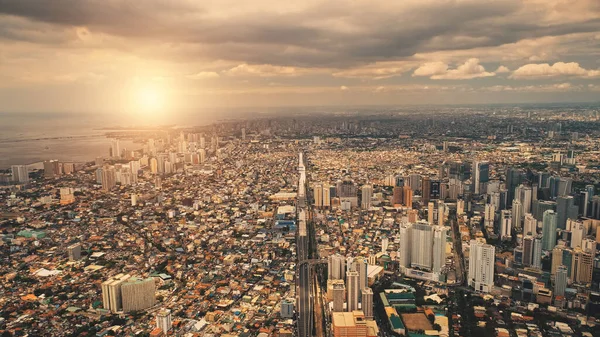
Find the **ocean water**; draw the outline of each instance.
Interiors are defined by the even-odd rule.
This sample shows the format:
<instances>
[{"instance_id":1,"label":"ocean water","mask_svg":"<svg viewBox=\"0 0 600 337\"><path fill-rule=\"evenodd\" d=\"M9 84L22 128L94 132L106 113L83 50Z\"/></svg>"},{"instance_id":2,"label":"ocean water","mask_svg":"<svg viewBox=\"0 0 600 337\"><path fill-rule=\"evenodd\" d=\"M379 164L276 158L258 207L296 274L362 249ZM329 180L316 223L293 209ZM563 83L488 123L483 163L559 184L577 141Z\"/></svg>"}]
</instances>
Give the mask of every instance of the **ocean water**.
<instances>
[{"instance_id":1,"label":"ocean water","mask_svg":"<svg viewBox=\"0 0 600 337\"><path fill-rule=\"evenodd\" d=\"M112 123L111 117L92 115L59 114L39 113L0 113L0 169L5 169L13 165L21 164L28 165L51 159L78 162L90 161L99 156L108 156L111 140L105 136L106 131L98 129L110 125L118 125ZM122 142L122 147L134 149L139 148L139 144L134 145L130 142Z\"/></svg>"}]
</instances>

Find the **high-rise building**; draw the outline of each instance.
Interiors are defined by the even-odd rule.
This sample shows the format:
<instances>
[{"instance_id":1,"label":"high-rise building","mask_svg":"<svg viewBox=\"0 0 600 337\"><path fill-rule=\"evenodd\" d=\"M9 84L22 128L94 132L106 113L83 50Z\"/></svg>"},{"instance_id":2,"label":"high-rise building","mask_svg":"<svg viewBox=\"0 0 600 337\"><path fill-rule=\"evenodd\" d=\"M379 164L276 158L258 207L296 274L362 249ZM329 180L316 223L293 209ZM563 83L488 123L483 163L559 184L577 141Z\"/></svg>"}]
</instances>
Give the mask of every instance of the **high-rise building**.
<instances>
[{"instance_id":1,"label":"high-rise building","mask_svg":"<svg viewBox=\"0 0 600 337\"><path fill-rule=\"evenodd\" d=\"M570 219L568 219L567 222L567 228L570 229L571 233L571 238L570 247L572 248L581 247L582 245L582 241L585 235L585 227L583 223L583 222Z\"/></svg>"},{"instance_id":2,"label":"high-rise building","mask_svg":"<svg viewBox=\"0 0 600 337\"><path fill-rule=\"evenodd\" d=\"M121 150L120 143L119 139L116 139L112 141L111 149L111 153L112 157L118 158L121 157Z\"/></svg>"},{"instance_id":3,"label":"high-rise building","mask_svg":"<svg viewBox=\"0 0 600 337\"><path fill-rule=\"evenodd\" d=\"M489 180L489 162L476 162L473 164L474 172L474 177L473 182L474 188L473 190L475 194L482 194L485 190L485 186Z\"/></svg>"},{"instance_id":4,"label":"high-rise building","mask_svg":"<svg viewBox=\"0 0 600 337\"><path fill-rule=\"evenodd\" d=\"M158 161L155 157L151 157L149 162L150 170L152 174L157 174L158 172Z\"/></svg>"},{"instance_id":5,"label":"high-rise building","mask_svg":"<svg viewBox=\"0 0 600 337\"><path fill-rule=\"evenodd\" d=\"M429 203L430 199L431 189L431 181L429 177L423 177L422 180L422 186L421 190L422 200L424 204L425 204Z\"/></svg>"},{"instance_id":6,"label":"high-rise building","mask_svg":"<svg viewBox=\"0 0 600 337\"><path fill-rule=\"evenodd\" d=\"M398 249L398 258L399 264L401 268L405 268L410 267L411 263L411 257L412 227L411 223L405 224L401 224L400 229L400 241Z\"/></svg>"},{"instance_id":7,"label":"high-rise building","mask_svg":"<svg viewBox=\"0 0 600 337\"><path fill-rule=\"evenodd\" d=\"M333 312L342 312L344 303L346 289L344 284L342 283L334 283L333 286Z\"/></svg>"},{"instance_id":8,"label":"high-rise building","mask_svg":"<svg viewBox=\"0 0 600 337\"><path fill-rule=\"evenodd\" d=\"M534 218L532 214L528 213L526 213L524 219L523 234L526 235L535 235L537 232L537 220Z\"/></svg>"},{"instance_id":9,"label":"high-rise building","mask_svg":"<svg viewBox=\"0 0 600 337\"><path fill-rule=\"evenodd\" d=\"M567 273L568 271L566 266L562 265L560 265L557 269L555 276L554 291L555 296L564 296L565 294L565 290L567 286L568 278Z\"/></svg>"},{"instance_id":10,"label":"high-rise building","mask_svg":"<svg viewBox=\"0 0 600 337\"><path fill-rule=\"evenodd\" d=\"M484 216L484 223L485 227L487 227L494 228L495 214L496 210L496 206L493 204L487 204L485 205Z\"/></svg>"},{"instance_id":11,"label":"high-rise building","mask_svg":"<svg viewBox=\"0 0 600 337\"><path fill-rule=\"evenodd\" d=\"M13 182L21 183L25 183L25 184L29 182L29 174L27 165L12 165L11 168L12 174L12 178Z\"/></svg>"},{"instance_id":12,"label":"high-rise building","mask_svg":"<svg viewBox=\"0 0 600 337\"><path fill-rule=\"evenodd\" d=\"M315 184L313 188L314 202L314 206L317 208L322 208L323 206L323 185L321 184Z\"/></svg>"},{"instance_id":13,"label":"high-rise building","mask_svg":"<svg viewBox=\"0 0 600 337\"><path fill-rule=\"evenodd\" d=\"M386 255L387 251L389 244L389 239L386 237L384 237L382 238L381 251L384 255L385 253Z\"/></svg>"},{"instance_id":14,"label":"high-rise building","mask_svg":"<svg viewBox=\"0 0 600 337\"><path fill-rule=\"evenodd\" d=\"M361 292L362 294L361 307L366 319L372 319L373 317L373 293L372 289L368 287L364 287Z\"/></svg>"},{"instance_id":15,"label":"high-rise building","mask_svg":"<svg viewBox=\"0 0 600 337\"><path fill-rule=\"evenodd\" d=\"M557 223L557 213L551 210L544 211L543 219L543 223L542 230L543 239L542 248L545 250L551 250L555 247L556 243L556 239L557 233L556 235Z\"/></svg>"},{"instance_id":16,"label":"high-rise building","mask_svg":"<svg viewBox=\"0 0 600 337\"><path fill-rule=\"evenodd\" d=\"M294 303L291 301L286 299L281 302L280 315L283 318L292 318L294 313Z\"/></svg>"},{"instance_id":17,"label":"high-rise building","mask_svg":"<svg viewBox=\"0 0 600 337\"><path fill-rule=\"evenodd\" d=\"M573 250L573 256L571 271L571 278L574 283L585 284L590 284L592 281L593 267L594 257L591 253L585 252L580 248L578 247Z\"/></svg>"},{"instance_id":18,"label":"high-rise building","mask_svg":"<svg viewBox=\"0 0 600 337\"><path fill-rule=\"evenodd\" d=\"M512 225L516 233L518 233L522 232L523 227L522 222L522 220L524 216L524 211L523 206L519 200L518 199L514 199L512 205Z\"/></svg>"},{"instance_id":19,"label":"high-rise building","mask_svg":"<svg viewBox=\"0 0 600 337\"><path fill-rule=\"evenodd\" d=\"M112 189L112 188L116 186L116 173L114 167L110 166L104 166L102 169L102 188L104 191L108 191Z\"/></svg>"},{"instance_id":20,"label":"high-rise building","mask_svg":"<svg viewBox=\"0 0 600 337\"><path fill-rule=\"evenodd\" d=\"M330 255L328 258L328 279L336 280L337 279L345 279L345 258L338 254L334 255Z\"/></svg>"},{"instance_id":21,"label":"high-rise building","mask_svg":"<svg viewBox=\"0 0 600 337\"><path fill-rule=\"evenodd\" d=\"M103 304L104 309L109 310L114 313L121 311L123 307L122 302L121 288L123 283L130 278L130 275L123 274L119 274L103 282L101 286L102 290Z\"/></svg>"},{"instance_id":22,"label":"high-rise building","mask_svg":"<svg viewBox=\"0 0 600 337\"><path fill-rule=\"evenodd\" d=\"M533 190L531 186L526 186L521 184L516 188L515 193L515 200L519 201L523 208L523 214L532 212L531 211L532 204L533 198Z\"/></svg>"},{"instance_id":23,"label":"high-rise building","mask_svg":"<svg viewBox=\"0 0 600 337\"><path fill-rule=\"evenodd\" d=\"M76 261L80 259L81 257L81 244L77 244L74 244L67 247L68 256L70 261Z\"/></svg>"},{"instance_id":24,"label":"high-rise building","mask_svg":"<svg viewBox=\"0 0 600 337\"><path fill-rule=\"evenodd\" d=\"M523 174L520 170L510 167L506 171L506 182L507 196L506 201L508 205L511 205L514 199L515 195L515 188L521 184L524 179Z\"/></svg>"},{"instance_id":25,"label":"high-rise building","mask_svg":"<svg viewBox=\"0 0 600 337\"><path fill-rule=\"evenodd\" d=\"M359 273L356 271L348 271L346 274L347 296L347 312L351 312L358 309L358 303L360 294L359 283Z\"/></svg>"},{"instance_id":26,"label":"high-rise building","mask_svg":"<svg viewBox=\"0 0 600 337\"><path fill-rule=\"evenodd\" d=\"M512 215L511 211L506 210L502 210L504 211L501 211L500 226L500 236L501 240L511 240L512 238Z\"/></svg>"},{"instance_id":27,"label":"high-rise building","mask_svg":"<svg viewBox=\"0 0 600 337\"><path fill-rule=\"evenodd\" d=\"M559 196L556 200L557 209L556 207L557 218L557 228L561 229L565 229L566 225L567 219L577 219L578 213L578 207L574 205L574 200L573 196Z\"/></svg>"},{"instance_id":28,"label":"high-rise building","mask_svg":"<svg viewBox=\"0 0 600 337\"><path fill-rule=\"evenodd\" d=\"M124 312L127 312L143 310L154 306L155 302L155 282L153 278L144 279L130 278L121 284L122 307Z\"/></svg>"},{"instance_id":29,"label":"high-rise building","mask_svg":"<svg viewBox=\"0 0 600 337\"><path fill-rule=\"evenodd\" d=\"M403 204L407 207L411 208L412 206L413 195L413 191L411 188L411 187L405 185L403 188Z\"/></svg>"},{"instance_id":30,"label":"high-rise building","mask_svg":"<svg viewBox=\"0 0 600 337\"><path fill-rule=\"evenodd\" d=\"M469 285L477 291L488 292L493 288L494 282L494 272L495 250L494 246L475 240L471 240L470 244L469 263L468 280Z\"/></svg>"},{"instance_id":31,"label":"high-rise building","mask_svg":"<svg viewBox=\"0 0 600 337\"><path fill-rule=\"evenodd\" d=\"M356 270L358 271L359 275L359 287L362 289L368 286L368 263L367 259L363 257L358 257L355 262L356 266Z\"/></svg>"},{"instance_id":32,"label":"high-rise building","mask_svg":"<svg viewBox=\"0 0 600 337\"><path fill-rule=\"evenodd\" d=\"M392 205L398 205L403 204L404 199L403 196L403 191L404 193L403 187L397 187L397 186L393 188L392 203Z\"/></svg>"},{"instance_id":33,"label":"high-rise building","mask_svg":"<svg viewBox=\"0 0 600 337\"><path fill-rule=\"evenodd\" d=\"M52 178L61 174L58 160L49 160L43 162L44 168L44 177L47 178Z\"/></svg>"},{"instance_id":34,"label":"high-rise building","mask_svg":"<svg viewBox=\"0 0 600 337\"><path fill-rule=\"evenodd\" d=\"M363 185L361 189L361 208L364 209L368 209L371 207L372 203L371 198L372 200L373 194L373 186L371 185Z\"/></svg>"},{"instance_id":35,"label":"high-rise building","mask_svg":"<svg viewBox=\"0 0 600 337\"><path fill-rule=\"evenodd\" d=\"M365 319L364 313L358 310L351 312L336 312L332 314L332 319L333 337L368 337L368 331L369 329L367 325L369 321Z\"/></svg>"},{"instance_id":36,"label":"high-rise building","mask_svg":"<svg viewBox=\"0 0 600 337\"><path fill-rule=\"evenodd\" d=\"M445 265L446 259L446 250L447 232L447 228L439 226L434 227L433 240L433 263L432 272L440 274Z\"/></svg>"},{"instance_id":37,"label":"high-rise building","mask_svg":"<svg viewBox=\"0 0 600 337\"><path fill-rule=\"evenodd\" d=\"M156 315L156 320L157 328L161 329L162 332L166 335L171 328L172 326L172 318L171 311L168 309L161 309Z\"/></svg>"},{"instance_id":38,"label":"high-rise building","mask_svg":"<svg viewBox=\"0 0 600 337\"><path fill-rule=\"evenodd\" d=\"M432 253L433 231L433 227L426 223L420 222L412 226L411 258L411 266L427 270L431 270L432 266Z\"/></svg>"},{"instance_id":39,"label":"high-rise building","mask_svg":"<svg viewBox=\"0 0 600 337\"><path fill-rule=\"evenodd\" d=\"M529 235L523 238L523 265L527 266L531 266L533 261L534 237Z\"/></svg>"},{"instance_id":40,"label":"high-rise building","mask_svg":"<svg viewBox=\"0 0 600 337\"><path fill-rule=\"evenodd\" d=\"M435 203L430 201L428 204L428 222L430 225L434 225L435 221Z\"/></svg>"},{"instance_id":41,"label":"high-rise building","mask_svg":"<svg viewBox=\"0 0 600 337\"><path fill-rule=\"evenodd\" d=\"M531 267L538 269L542 269L542 239L540 236L536 236L534 240L533 245L533 255Z\"/></svg>"}]
</instances>

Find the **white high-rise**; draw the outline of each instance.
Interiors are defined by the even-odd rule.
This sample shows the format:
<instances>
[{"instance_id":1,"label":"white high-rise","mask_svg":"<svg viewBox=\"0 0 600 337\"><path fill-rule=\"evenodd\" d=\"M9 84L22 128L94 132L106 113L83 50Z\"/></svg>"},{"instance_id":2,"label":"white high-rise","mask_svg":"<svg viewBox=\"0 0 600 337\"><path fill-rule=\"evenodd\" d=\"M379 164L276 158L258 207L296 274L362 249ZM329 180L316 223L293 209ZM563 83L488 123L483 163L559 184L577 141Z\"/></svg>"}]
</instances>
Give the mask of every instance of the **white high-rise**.
<instances>
[{"instance_id":1,"label":"white high-rise","mask_svg":"<svg viewBox=\"0 0 600 337\"><path fill-rule=\"evenodd\" d=\"M537 232L537 219L535 219L533 215L529 213L526 213L524 219L523 234L526 235L535 235Z\"/></svg>"},{"instance_id":2,"label":"white high-rise","mask_svg":"<svg viewBox=\"0 0 600 337\"><path fill-rule=\"evenodd\" d=\"M361 293L362 297L361 304L362 310L364 314L366 319L372 319L373 317L373 292L371 288L367 287L363 288L362 287Z\"/></svg>"},{"instance_id":3,"label":"white high-rise","mask_svg":"<svg viewBox=\"0 0 600 337\"><path fill-rule=\"evenodd\" d=\"M433 266L432 271L439 274L445 265L446 255L447 228L440 226L436 226L438 227L434 227L433 242Z\"/></svg>"},{"instance_id":4,"label":"white high-rise","mask_svg":"<svg viewBox=\"0 0 600 337\"><path fill-rule=\"evenodd\" d=\"M29 174L27 165L12 165L11 168L12 174L12 178L13 182L24 183L28 183L29 181Z\"/></svg>"},{"instance_id":5,"label":"white high-rise","mask_svg":"<svg viewBox=\"0 0 600 337\"><path fill-rule=\"evenodd\" d=\"M501 240L511 240L512 236L512 216L511 211L505 210L504 209L501 213L500 226L500 234Z\"/></svg>"},{"instance_id":6,"label":"white high-rise","mask_svg":"<svg viewBox=\"0 0 600 337\"><path fill-rule=\"evenodd\" d=\"M432 251L433 231L433 227L426 223L420 222L413 225L412 228L411 266L420 268L430 270L432 266Z\"/></svg>"},{"instance_id":7,"label":"white high-rise","mask_svg":"<svg viewBox=\"0 0 600 337\"><path fill-rule=\"evenodd\" d=\"M362 289L368 286L368 263L367 259L363 257L358 257L355 262L356 266L356 270L358 271L359 275L359 285L360 289Z\"/></svg>"},{"instance_id":8,"label":"white high-rise","mask_svg":"<svg viewBox=\"0 0 600 337\"><path fill-rule=\"evenodd\" d=\"M572 248L581 247L582 245L582 241L585 235L585 227L583 223L583 222L578 221L571 219L567 219L567 229L569 229L570 227L571 233L571 240L570 247Z\"/></svg>"},{"instance_id":9,"label":"white high-rise","mask_svg":"<svg viewBox=\"0 0 600 337\"><path fill-rule=\"evenodd\" d=\"M523 213L530 213L531 211L532 202L533 198L533 194L532 187L528 186L524 186L522 184L515 188L515 199L519 201L521 204L523 208Z\"/></svg>"},{"instance_id":10,"label":"white high-rise","mask_svg":"<svg viewBox=\"0 0 600 337\"><path fill-rule=\"evenodd\" d=\"M361 208L364 209L368 209L370 208L372 204L371 200L373 195L373 186L371 185L363 185L361 189L361 201Z\"/></svg>"},{"instance_id":11,"label":"white high-rise","mask_svg":"<svg viewBox=\"0 0 600 337\"><path fill-rule=\"evenodd\" d=\"M522 203L518 200L514 199L512 205L512 227L514 228L516 233L519 233L523 227L522 224L522 219L524 216L523 207Z\"/></svg>"},{"instance_id":12,"label":"white high-rise","mask_svg":"<svg viewBox=\"0 0 600 337\"><path fill-rule=\"evenodd\" d=\"M382 238L381 251L384 255L385 253L386 255L387 251L389 244L389 239L386 237L384 237Z\"/></svg>"},{"instance_id":13,"label":"white high-rise","mask_svg":"<svg viewBox=\"0 0 600 337\"><path fill-rule=\"evenodd\" d=\"M410 267L411 261L411 253L412 231L412 225L407 223L400 225L400 241L398 249L398 258L400 267L405 268Z\"/></svg>"},{"instance_id":14,"label":"white high-rise","mask_svg":"<svg viewBox=\"0 0 600 337\"><path fill-rule=\"evenodd\" d=\"M345 258L342 256L337 254L335 255L330 255L328 258L328 278L333 280L342 279L343 281L345 274Z\"/></svg>"},{"instance_id":15,"label":"white high-rise","mask_svg":"<svg viewBox=\"0 0 600 337\"><path fill-rule=\"evenodd\" d=\"M495 214L496 210L496 206L493 204L487 204L485 205L484 218L484 223L485 227L494 227Z\"/></svg>"},{"instance_id":16,"label":"white high-rise","mask_svg":"<svg viewBox=\"0 0 600 337\"><path fill-rule=\"evenodd\" d=\"M477 291L488 292L493 288L494 280L494 269L495 247L491 245L475 240L471 240L470 245L469 264L468 281L469 285Z\"/></svg>"}]
</instances>

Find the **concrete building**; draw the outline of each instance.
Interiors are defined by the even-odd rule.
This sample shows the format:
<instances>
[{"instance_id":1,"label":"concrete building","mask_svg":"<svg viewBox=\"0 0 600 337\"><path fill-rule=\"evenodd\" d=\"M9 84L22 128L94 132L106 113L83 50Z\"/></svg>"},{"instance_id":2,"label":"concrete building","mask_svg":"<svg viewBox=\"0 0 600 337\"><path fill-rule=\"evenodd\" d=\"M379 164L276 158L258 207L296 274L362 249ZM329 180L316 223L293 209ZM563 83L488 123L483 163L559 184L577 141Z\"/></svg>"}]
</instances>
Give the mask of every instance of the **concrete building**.
<instances>
[{"instance_id":1,"label":"concrete building","mask_svg":"<svg viewBox=\"0 0 600 337\"><path fill-rule=\"evenodd\" d=\"M505 210L504 209L501 213L500 224L500 236L501 240L511 240L512 238L512 215L511 211Z\"/></svg>"},{"instance_id":2,"label":"concrete building","mask_svg":"<svg viewBox=\"0 0 600 337\"><path fill-rule=\"evenodd\" d=\"M123 306L122 301L121 288L123 283L131 277L130 275L126 274L119 274L111 278L101 284L103 303L104 309L109 310L114 313L121 311Z\"/></svg>"},{"instance_id":3,"label":"concrete building","mask_svg":"<svg viewBox=\"0 0 600 337\"><path fill-rule=\"evenodd\" d=\"M358 310L358 305L360 293L359 284L359 272L351 270L347 272L346 276L347 296L347 311L350 312Z\"/></svg>"},{"instance_id":4,"label":"concrete building","mask_svg":"<svg viewBox=\"0 0 600 337\"><path fill-rule=\"evenodd\" d=\"M70 262L71 261L76 261L80 259L81 257L81 244L77 243L67 247L67 250Z\"/></svg>"},{"instance_id":5,"label":"concrete building","mask_svg":"<svg viewBox=\"0 0 600 337\"><path fill-rule=\"evenodd\" d=\"M560 265L557 269L555 276L554 291L555 296L564 296L565 294L565 290L567 286L568 279L567 272L568 272L566 266L562 265Z\"/></svg>"},{"instance_id":6,"label":"concrete building","mask_svg":"<svg viewBox=\"0 0 600 337\"><path fill-rule=\"evenodd\" d=\"M473 287L476 291L488 292L493 288L494 282L494 271L495 247L491 245L475 240L470 240L470 246L469 263L468 280L469 286Z\"/></svg>"},{"instance_id":7,"label":"concrete building","mask_svg":"<svg viewBox=\"0 0 600 337\"><path fill-rule=\"evenodd\" d=\"M361 307L366 319L372 319L373 317L373 293L372 289L368 287L364 287L361 292L362 294Z\"/></svg>"},{"instance_id":8,"label":"concrete building","mask_svg":"<svg viewBox=\"0 0 600 337\"><path fill-rule=\"evenodd\" d=\"M166 335L171 328L172 326L172 315L170 310L168 309L161 309L156 315L156 320L157 328L161 329L164 334Z\"/></svg>"},{"instance_id":9,"label":"concrete building","mask_svg":"<svg viewBox=\"0 0 600 337\"><path fill-rule=\"evenodd\" d=\"M328 278L333 280L340 279L344 280L345 276L346 261L344 257L338 254L334 255L330 255L328 258Z\"/></svg>"},{"instance_id":10,"label":"concrete building","mask_svg":"<svg viewBox=\"0 0 600 337\"><path fill-rule=\"evenodd\" d=\"M345 301L345 296L346 288L344 284L342 283L337 283L333 284L333 312L343 312L344 303Z\"/></svg>"},{"instance_id":11,"label":"concrete building","mask_svg":"<svg viewBox=\"0 0 600 337\"><path fill-rule=\"evenodd\" d=\"M432 272L440 274L445 265L446 261L446 250L447 232L447 228L439 226L434 228L433 239L433 261Z\"/></svg>"},{"instance_id":12,"label":"concrete building","mask_svg":"<svg viewBox=\"0 0 600 337\"><path fill-rule=\"evenodd\" d=\"M288 300L283 300L281 303L280 316L283 318L292 318L294 314L294 304L292 301Z\"/></svg>"},{"instance_id":13,"label":"concrete building","mask_svg":"<svg viewBox=\"0 0 600 337\"><path fill-rule=\"evenodd\" d=\"M551 210L544 211L543 220L543 224L542 231L543 239L542 248L545 250L551 250L555 247L556 243L556 239L557 233L556 234L557 224L557 213Z\"/></svg>"},{"instance_id":14,"label":"concrete building","mask_svg":"<svg viewBox=\"0 0 600 337\"><path fill-rule=\"evenodd\" d=\"M122 306L124 312L143 310L152 307L155 303L155 282L153 278L143 279L133 278L129 278L126 282L122 283L121 288Z\"/></svg>"},{"instance_id":15,"label":"concrete building","mask_svg":"<svg viewBox=\"0 0 600 337\"><path fill-rule=\"evenodd\" d=\"M412 226L411 258L411 267L415 267L427 270L431 270L432 266L432 253L433 231L433 227L426 223L419 222Z\"/></svg>"},{"instance_id":16,"label":"concrete building","mask_svg":"<svg viewBox=\"0 0 600 337\"><path fill-rule=\"evenodd\" d=\"M371 200L373 196L373 186L371 185L363 185L361 188L361 208L364 209L368 209L370 208L372 204Z\"/></svg>"}]
</instances>

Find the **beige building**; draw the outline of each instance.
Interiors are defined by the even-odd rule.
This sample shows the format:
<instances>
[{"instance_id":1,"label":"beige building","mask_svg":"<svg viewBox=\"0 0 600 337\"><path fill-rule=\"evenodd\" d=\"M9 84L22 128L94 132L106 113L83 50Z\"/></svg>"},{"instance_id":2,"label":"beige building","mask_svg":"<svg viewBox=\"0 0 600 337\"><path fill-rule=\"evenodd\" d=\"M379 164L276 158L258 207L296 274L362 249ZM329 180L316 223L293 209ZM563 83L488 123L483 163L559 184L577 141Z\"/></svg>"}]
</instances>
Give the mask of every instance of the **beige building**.
<instances>
[{"instance_id":1,"label":"beige building","mask_svg":"<svg viewBox=\"0 0 600 337\"><path fill-rule=\"evenodd\" d=\"M143 279L131 278L121 285L122 306L124 312L143 310L155 305L155 282L153 278Z\"/></svg>"},{"instance_id":2,"label":"beige building","mask_svg":"<svg viewBox=\"0 0 600 337\"><path fill-rule=\"evenodd\" d=\"M104 309L109 310L112 312L117 312L122 309L121 288L122 284L131 276L127 274L119 274L115 276L102 283L102 289L103 305Z\"/></svg>"}]
</instances>

